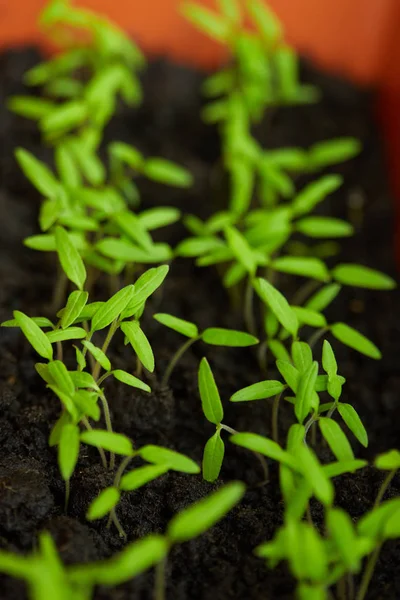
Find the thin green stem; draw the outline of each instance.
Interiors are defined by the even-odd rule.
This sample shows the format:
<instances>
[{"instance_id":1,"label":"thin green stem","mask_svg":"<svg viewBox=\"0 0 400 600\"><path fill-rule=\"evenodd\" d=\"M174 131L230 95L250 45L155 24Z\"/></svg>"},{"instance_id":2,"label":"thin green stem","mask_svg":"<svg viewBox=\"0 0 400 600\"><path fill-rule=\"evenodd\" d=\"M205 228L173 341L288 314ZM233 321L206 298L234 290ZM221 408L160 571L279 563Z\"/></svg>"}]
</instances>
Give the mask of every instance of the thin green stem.
<instances>
[{"instance_id":1,"label":"thin green stem","mask_svg":"<svg viewBox=\"0 0 400 600\"><path fill-rule=\"evenodd\" d=\"M259 366L262 373L266 376L267 376L268 370L268 362L267 358L268 346L268 341L266 340L260 344L259 345L257 351L257 357Z\"/></svg>"},{"instance_id":2,"label":"thin green stem","mask_svg":"<svg viewBox=\"0 0 400 600\"><path fill-rule=\"evenodd\" d=\"M65 513L67 513L68 509L69 500L70 496L70 479L66 479L68 480L65 480L65 503L64 505Z\"/></svg>"},{"instance_id":3,"label":"thin green stem","mask_svg":"<svg viewBox=\"0 0 400 600\"><path fill-rule=\"evenodd\" d=\"M385 478L381 486L377 496L374 504L374 508L378 507L380 504L393 479L397 471L397 469L393 469L395 470L390 471Z\"/></svg>"},{"instance_id":4,"label":"thin green stem","mask_svg":"<svg viewBox=\"0 0 400 600\"><path fill-rule=\"evenodd\" d=\"M113 337L118 328L119 324L119 320L118 318L114 320L109 329L105 340L102 347L103 354L107 354L107 351ZM93 378L94 378L96 382L99 377L101 369L100 363L97 360L92 373Z\"/></svg>"},{"instance_id":5,"label":"thin green stem","mask_svg":"<svg viewBox=\"0 0 400 600\"><path fill-rule=\"evenodd\" d=\"M264 456L257 452L252 452L257 458L261 464L264 475L264 479L257 485L260 487L266 484L269 480L269 469L268 464ZM223 429L229 433L233 435L238 434L238 431L222 423L219 424L220 429Z\"/></svg>"},{"instance_id":6,"label":"thin green stem","mask_svg":"<svg viewBox=\"0 0 400 600\"><path fill-rule=\"evenodd\" d=\"M356 597L356 600L364 600L366 596L378 559L382 545L382 543L380 543L371 555L368 560L367 565L362 578L361 584Z\"/></svg>"},{"instance_id":7,"label":"thin green stem","mask_svg":"<svg viewBox=\"0 0 400 600\"><path fill-rule=\"evenodd\" d=\"M244 312L244 319L248 332L252 335L256 336L256 327L253 308L254 292L253 284L251 275L247 280L245 295Z\"/></svg>"},{"instance_id":8,"label":"thin green stem","mask_svg":"<svg viewBox=\"0 0 400 600\"><path fill-rule=\"evenodd\" d=\"M294 295L290 302L291 305L297 306L301 305L308 299L310 295L314 292L321 286L321 282L314 280L307 281L302 287L301 286L298 290Z\"/></svg>"},{"instance_id":9,"label":"thin green stem","mask_svg":"<svg viewBox=\"0 0 400 600\"><path fill-rule=\"evenodd\" d=\"M57 313L64 304L67 291L68 283L68 279L66 275L59 264L58 269L58 276L55 288L54 289L51 307L52 314Z\"/></svg>"},{"instance_id":10,"label":"thin green stem","mask_svg":"<svg viewBox=\"0 0 400 600\"><path fill-rule=\"evenodd\" d=\"M98 379L97 384L100 387L103 382L112 375L112 371L105 373Z\"/></svg>"},{"instance_id":11,"label":"thin green stem","mask_svg":"<svg viewBox=\"0 0 400 600\"><path fill-rule=\"evenodd\" d=\"M99 447L98 449L102 462L104 468L107 469L108 466L106 457L103 449ZM92 431L93 429L88 420L86 416L81 419L82 424L86 427L87 430Z\"/></svg>"},{"instance_id":12,"label":"thin green stem","mask_svg":"<svg viewBox=\"0 0 400 600\"><path fill-rule=\"evenodd\" d=\"M277 394L274 399L272 409L272 439L277 443L279 443L279 425L278 421L279 415L280 399L281 401L282 392L278 394Z\"/></svg>"},{"instance_id":13,"label":"thin green stem","mask_svg":"<svg viewBox=\"0 0 400 600\"><path fill-rule=\"evenodd\" d=\"M134 456L126 456L122 461L115 475L113 484L115 488L119 489L121 479L123 474L129 463L133 460ZM121 537L127 537L125 532L117 516L115 507L113 508L109 516L107 524L107 529L109 529L113 521Z\"/></svg>"},{"instance_id":14,"label":"thin green stem","mask_svg":"<svg viewBox=\"0 0 400 600\"><path fill-rule=\"evenodd\" d=\"M166 574L166 569L167 557L165 557L156 565L155 572L155 579L154 596L154 600L165 600Z\"/></svg>"},{"instance_id":15,"label":"thin green stem","mask_svg":"<svg viewBox=\"0 0 400 600\"><path fill-rule=\"evenodd\" d=\"M108 402L104 394L100 394L100 399L102 403L105 420L106 426L107 431L111 433L113 432L112 424ZM115 466L115 454L112 452L110 452L110 457L109 470L113 470Z\"/></svg>"},{"instance_id":16,"label":"thin green stem","mask_svg":"<svg viewBox=\"0 0 400 600\"><path fill-rule=\"evenodd\" d=\"M200 339L199 337L195 337L188 340L180 347L172 358L167 368L161 381L161 387L167 387L169 380L174 369L181 358L185 353L194 343Z\"/></svg>"},{"instance_id":17,"label":"thin green stem","mask_svg":"<svg viewBox=\"0 0 400 600\"><path fill-rule=\"evenodd\" d=\"M114 487L119 488L120 482L120 481L125 470L129 465L132 460L133 460L134 456L126 456L122 461L117 471L114 480L114 484L113 482Z\"/></svg>"},{"instance_id":18,"label":"thin green stem","mask_svg":"<svg viewBox=\"0 0 400 600\"><path fill-rule=\"evenodd\" d=\"M120 537L126 539L127 535L120 522L117 516L115 508L113 508L110 512L110 516L107 525L108 530L112 522L113 522L118 531Z\"/></svg>"}]
</instances>

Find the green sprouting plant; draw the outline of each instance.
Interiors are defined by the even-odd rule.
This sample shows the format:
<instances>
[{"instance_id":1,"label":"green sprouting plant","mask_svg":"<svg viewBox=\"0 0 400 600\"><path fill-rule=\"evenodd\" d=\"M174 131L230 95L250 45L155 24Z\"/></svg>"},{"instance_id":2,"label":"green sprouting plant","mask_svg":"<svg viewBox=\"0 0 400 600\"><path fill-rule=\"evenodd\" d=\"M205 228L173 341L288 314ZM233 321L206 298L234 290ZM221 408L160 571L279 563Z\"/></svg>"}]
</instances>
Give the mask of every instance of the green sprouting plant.
<instances>
[{"instance_id":1,"label":"green sprouting plant","mask_svg":"<svg viewBox=\"0 0 400 600\"><path fill-rule=\"evenodd\" d=\"M66 505L69 497L70 481L78 459L81 436L80 424L93 434L90 419L99 422L101 414L99 403L101 404L108 433L113 433L109 404L102 385L110 376L127 385L150 393L150 387L139 378L121 369L113 369L108 354L110 345L116 333L120 330L134 349L138 362L151 372L154 368L154 355L147 338L141 328L139 319L147 299L160 287L168 271L167 265L147 270L134 284L124 287L106 302L88 303L88 293L80 289L70 294L66 306L58 314L58 320L55 324L45 317L31 318L19 311L14 311L14 319L3 323L4 327L19 327L36 352L48 362L35 364L37 372L61 402L62 413L52 430L49 441L51 446L58 446L58 460L61 474L66 484ZM65 269L81 289L84 281L78 267L84 265L68 253L60 255L60 260L69 266ZM63 361L63 342L71 340L75 342L76 368L71 371ZM99 450L104 467L108 465L104 450L111 451L109 466L113 470L115 463L115 449L100 446ZM108 330L101 347L94 343L98 332Z\"/></svg>"},{"instance_id":2,"label":"green sprouting plant","mask_svg":"<svg viewBox=\"0 0 400 600\"><path fill-rule=\"evenodd\" d=\"M198 326L196 324L165 313L158 313L153 315L156 320L165 326L189 338L178 350L172 358L169 363L162 379L162 386L166 386L175 367L186 351L196 342L201 340L207 344L216 346L235 347L246 347L254 345L258 343L258 339L252 335L245 332L221 328L206 328L203 332L199 332Z\"/></svg>"},{"instance_id":3,"label":"green sprouting plant","mask_svg":"<svg viewBox=\"0 0 400 600\"><path fill-rule=\"evenodd\" d=\"M186 542L204 533L227 515L240 501L245 491L245 486L240 482L231 482L209 496L190 506L172 518L164 536L153 534L127 545L120 553L110 559L80 565L64 566L59 557L53 540L47 532L42 533L39 538L38 549L30 556L24 557L8 552L0 551L0 571L14 577L24 580L28 587L30 600L42 600L46 597L50 597L54 600L89 600L93 598L95 585L116 586L131 580L152 567L157 566L155 586L155 600L165 600L165 567L169 552L174 545Z\"/></svg>"},{"instance_id":4,"label":"green sprouting plant","mask_svg":"<svg viewBox=\"0 0 400 600\"><path fill-rule=\"evenodd\" d=\"M312 147L308 153L298 148L286 148L268 151L261 148L252 135L252 124L261 120L266 111L282 105L315 102L318 98L318 92L314 87L300 84L298 58L294 50L285 42L281 25L269 7L259 0L249 0L243 5L235 0L220 0L219 5L221 14L195 3L187 2L183 5L183 13L196 27L226 47L230 57L229 65L207 79L203 88L205 95L213 99L204 109L203 116L206 121L220 124L224 163L230 175L230 211L238 216L247 214L255 189L262 205L269 207L274 206L280 197L289 198L296 191L291 176L303 172L310 172L351 158L359 152L360 146L356 139L346 138L318 143ZM256 29L247 28L244 18L244 7Z\"/></svg>"}]
</instances>

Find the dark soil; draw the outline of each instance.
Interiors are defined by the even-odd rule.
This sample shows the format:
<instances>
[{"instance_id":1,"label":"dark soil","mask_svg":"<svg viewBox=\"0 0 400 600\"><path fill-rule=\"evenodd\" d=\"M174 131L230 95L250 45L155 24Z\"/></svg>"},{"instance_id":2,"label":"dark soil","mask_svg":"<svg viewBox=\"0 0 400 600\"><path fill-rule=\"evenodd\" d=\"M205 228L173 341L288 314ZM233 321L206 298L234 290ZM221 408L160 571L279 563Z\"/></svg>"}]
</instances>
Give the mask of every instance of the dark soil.
<instances>
[{"instance_id":1,"label":"dark soil","mask_svg":"<svg viewBox=\"0 0 400 600\"><path fill-rule=\"evenodd\" d=\"M32 550L38 532L46 528L53 536L63 560L69 564L113 556L124 545L114 529L107 531L104 520L90 524L84 519L88 503L112 480L100 467L97 453L84 447L73 479L69 515L63 513L63 485L58 472L55 451L47 446L49 431L58 415L58 401L45 390L33 367L37 358L17 329L0 330L0 548L24 553ZM324 207L333 215L350 217L357 225L357 235L343 245L343 260L364 263L394 275L393 244L393 213L379 136L373 118L373 96L348 84L304 66L304 79L320 86L324 97L318 106L283 109L271 115L268 127L260 127L259 135L267 146L306 145L334 136L353 135L363 141L363 154L337 170L345 175L345 185ZM168 564L168 600L260 600L293 598L293 583L284 566L270 571L251 552L258 543L270 538L281 522L283 509L278 486L276 465L271 465L271 482L263 488L255 487L263 476L259 464L250 454L228 444L221 480L244 479L250 487L241 505L207 534L174 550ZM203 445L213 430L202 415L197 390L197 366L203 354L209 358L225 404L225 422L238 430L270 434L270 404L266 401L239 406L227 401L233 391L262 379L252 352L196 346L184 358L172 378L170 391L160 391L156 380L181 340L180 336L161 327L149 317L143 323L155 350L158 371L150 380L154 392L149 396L114 383L106 386L115 429L132 437L139 446L149 442L168 446L187 454L200 463ZM149 154L161 155L187 165L196 178L194 188L189 193L141 182L143 206L172 205L205 217L224 204L224 193L218 172L219 142L215 129L203 125L199 119L201 74L160 61L154 61L144 75L145 105L136 111L122 110L107 131L109 138L133 142ZM52 152L42 147L35 125L8 113L4 104L8 95L25 92L21 83L22 73L39 59L34 50L10 51L0 56L0 212L1 216L0 263L0 321L9 318L14 308L32 315L43 314L50 301L55 278L55 259L24 248L22 239L38 231L37 218L40 199L21 174L13 157L13 149L20 144L47 160ZM371 459L378 453L398 445L400 436L399 403L400 375L400 330L398 312L400 293L365 292L346 288L328 311L329 321L341 319L360 329L383 350L384 359L378 363L337 345L342 373L348 379L343 396L358 409L369 433L370 444L367 450L353 444L358 456ZM233 311L213 269L196 269L191 261L181 260L173 263L163 294L150 303L148 314L160 309L207 326L243 327L240 313ZM215 489L200 478L171 473L137 492L125 495L117 511L131 541L152 532L162 532L173 514ZM372 467L336 481L337 504L345 508L355 520L371 507L382 478ZM368 599L400 599L400 544L392 543L384 546ZM116 589L97 589L96 600L151 600L154 574L148 573ZM27 598L23 583L0 576L1 599L16 600ZM133 357L118 339L112 356L115 366L131 370ZM291 409L283 408L280 422L282 439L291 421ZM169 242L175 243L184 236L182 226L168 229ZM396 478L388 495L400 492L400 477ZM103 299L108 292L104 284L97 291ZM313 518L321 518L316 507Z\"/></svg>"}]
</instances>

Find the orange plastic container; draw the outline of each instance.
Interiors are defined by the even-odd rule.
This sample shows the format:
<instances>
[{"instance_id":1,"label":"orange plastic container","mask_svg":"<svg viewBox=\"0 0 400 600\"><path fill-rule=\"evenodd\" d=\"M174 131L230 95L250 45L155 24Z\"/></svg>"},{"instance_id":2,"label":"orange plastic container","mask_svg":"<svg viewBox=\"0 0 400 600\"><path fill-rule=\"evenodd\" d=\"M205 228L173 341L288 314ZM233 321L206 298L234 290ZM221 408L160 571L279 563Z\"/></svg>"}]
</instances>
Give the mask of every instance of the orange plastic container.
<instances>
[{"instance_id":1,"label":"orange plastic container","mask_svg":"<svg viewBox=\"0 0 400 600\"><path fill-rule=\"evenodd\" d=\"M359 82L376 86L380 91L380 113L389 151L388 155L396 193L400 203L400 39L398 32L400 25L400 0L268 0L269 5L274 9L284 24L289 41L323 67L350 77ZM184 62L209 67L217 65L223 57L221 48L196 31L179 13L180 0L76 0L79 5L94 9L107 15L130 33L147 52L167 55ZM0 47L44 41L37 29L37 18L47 0L0 0ZM208 6L213 6L216 0L197 0ZM397 235L399 250L400 258L400 235Z\"/></svg>"}]
</instances>

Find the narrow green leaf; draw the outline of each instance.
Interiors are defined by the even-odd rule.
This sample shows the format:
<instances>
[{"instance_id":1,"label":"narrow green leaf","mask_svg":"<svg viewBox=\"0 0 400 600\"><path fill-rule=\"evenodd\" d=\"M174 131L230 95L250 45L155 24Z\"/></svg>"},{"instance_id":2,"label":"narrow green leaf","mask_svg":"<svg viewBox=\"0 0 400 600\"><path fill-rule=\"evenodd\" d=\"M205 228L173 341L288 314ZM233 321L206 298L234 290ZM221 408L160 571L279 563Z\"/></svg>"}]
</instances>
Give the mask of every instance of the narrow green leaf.
<instances>
[{"instance_id":1,"label":"narrow green leaf","mask_svg":"<svg viewBox=\"0 0 400 600\"><path fill-rule=\"evenodd\" d=\"M334 496L334 489L332 483L328 478L322 466L313 452L307 445L302 445L297 448L296 456L303 466L303 474L305 478L311 486L315 495L324 505L329 506L332 504Z\"/></svg>"},{"instance_id":2,"label":"narrow green leaf","mask_svg":"<svg viewBox=\"0 0 400 600\"><path fill-rule=\"evenodd\" d=\"M18 148L15 153L18 162L22 170L26 176L44 197L53 198L57 196L60 190L60 184L46 165L37 159L29 152L22 148Z\"/></svg>"},{"instance_id":3,"label":"narrow green leaf","mask_svg":"<svg viewBox=\"0 0 400 600\"><path fill-rule=\"evenodd\" d=\"M46 335L32 319L20 311L14 311L13 315L18 325L29 342L37 353L51 362L53 355L53 350L50 341L47 339Z\"/></svg>"},{"instance_id":4,"label":"narrow green leaf","mask_svg":"<svg viewBox=\"0 0 400 600\"><path fill-rule=\"evenodd\" d=\"M395 470L400 469L400 453L398 449L394 449L379 455L375 460L374 463L377 468L383 470Z\"/></svg>"},{"instance_id":5,"label":"narrow green leaf","mask_svg":"<svg viewBox=\"0 0 400 600\"><path fill-rule=\"evenodd\" d=\"M138 216L139 221L143 227L149 231L170 225L176 222L180 219L181 213L177 208L173 207L154 207L141 212Z\"/></svg>"},{"instance_id":6,"label":"narrow green leaf","mask_svg":"<svg viewBox=\"0 0 400 600\"><path fill-rule=\"evenodd\" d=\"M370 289L389 290L396 287L396 283L392 278L385 274L361 265L353 264L343 264L336 266L332 272L332 276L340 283L346 285Z\"/></svg>"},{"instance_id":7,"label":"narrow green leaf","mask_svg":"<svg viewBox=\"0 0 400 600\"><path fill-rule=\"evenodd\" d=\"M350 461L341 461L329 464L322 467L325 474L329 479L339 476L346 473L351 473L368 465L368 462L364 460L355 459Z\"/></svg>"},{"instance_id":8,"label":"narrow green leaf","mask_svg":"<svg viewBox=\"0 0 400 600\"><path fill-rule=\"evenodd\" d=\"M266 399L277 395L283 392L286 386L278 381L270 380L268 381L263 381L246 387L238 391L231 396L230 401L235 402L239 402Z\"/></svg>"},{"instance_id":9,"label":"narrow green leaf","mask_svg":"<svg viewBox=\"0 0 400 600\"><path fill-rule=\"evenodd\" d=\"M118 503L120 499L120 492L117 488L113 487L108 487L102 491L99 495L90 505L86 515L87 520L90 521L96 520L105 517Z\"/></svg>"},{"instance_id":10,"label":"narrow green leaf","mask_svg":"<svg viewBox=\"0 0 400 600\"><path fill-rule=\"evenodd\" d=\"M134 285L135 289L134 293L128 305L122 315L122 318L128 318L135 314L136 312L147 300L163 283L169 271L169 265L162 265L160 266L151 268L144 272L137 280Z\"/></svg>"},{"instance_id":11,"label":"narrow green leaf","mask_svg":"<svg viewBox=\"0 0 400 600\"><path fill-rule=\"evenodd\" d=\"M151 249L153 242L151 237L147 230L142 226L137 216L133 213L127 210L116 214L113 217L114 222L118 225L119 229L135 243L136 243L144 249Z\"/></svg>"},{"instance_id":12,"label":"narrow green leaf","mask_svg":"<svg viewBox=\"0 0 400 600\"><path fill-rule=\"evenodd\" d=\"M302 423L310 411L313 403L313 396L315 393L315 388L318 371L318 363L315 361L301 374L296 395L295 408L295 413L299 422Z\"/></svg>"},{"instance_id":13,"label":"narrow green leaf","mask_svg":"<svg viewBox=\"0 0 400 600\"><path fill-rule=\"evenodd\" d=\"M144 175L150 179L164 184L182 188L189 188L193 183L193 178L190 172L186 169L170 161L160 158L150 158L146 160L144 167Z\"/></svg>"},{"instance_id":14,"label":"narrow green leaf","mask_svg":"<svg viewBox=\"0 0 400 600\"><path fill-rule=\"evenodd\" d=\"M203 412L207 419L207 420L216 425L222 422L224 413L218 389L210 366L206 358L203 358L200 363L198 374L198 384L202 405Z\"/></svg>"},{"instance_id":15,"label":"narrow green leaf","mask_svg":"<svg viewBox=\"0 0 400 600\"><path fill-rule=\"evenodd\" d=\"M322 168L347 161L348 160L359 154L362 148L358 139L350 138L339 138L331 140L327 140L313 145L309 151L309 158L313 167L316 168Z\"/></svg>"},{"instance_id":16,"label":"narrow green leaf","mask_svg":"<svg viewBox=\"0 0 400 600\"><path fill-rule=\"evenodd\" d=\"M354 455L350 444L346 436L339 425L333 419L329 418L321 417L318 422L322 434L329 446L338 461L354 460Z\"/></svg>"},{"instance_id":17,"label":"narrow green leaf","mask_svg":"<svg viewBox=\"0 0 400 600\"><path fill-rule=\"evenodd\" d=\"M354 434L356 438L364 447L368 447L368 436L365 428L358 414L354 408L349 404L343 403L339 403L338 408L339 413L349 429Z\"/></svg>"},{"instance_id":18,"label":"narrow green leaf","mask_svg":"<svg viewBox=\"0 0 400 600\"><path fill-rule=\"evenodd\" d=\"M331 331L334 337L344 344L365 355L377 360L381 359L382 355L378 348L366 337L356 330L344 323L337 323L331 326Z\"/></svg>"},{"instance_id":19,"label":"narrow green leaf","mask_svg":"<svg viewBox=\"0 0 400 600\"><path fill-rule=\"evenodd\" d=\"M234 227L225 227L225 234L228 245L232 251L236 259L246 270L251 275L255 275L257 268L257 264L252 250L245 237Z\"/></svg>"},{"instance_id":20,"label":"narrow green leaf","mask_svg":"<svg viewBox=\"0 0 400 600\"><path fill-rule=\"evenodd\" d=\"M306 214L312 211L314 207L326 198L330 194L337 190L342 185L343 181L342 177L338 175L327 175L307 185L295 198L292 204L292 209L295 216Z\"/></svg>"},{"instance_id":21,"label":"narrow green leaf","mask_svg":"<svg viewBox=\"0 0 400 600\"><path fill-rule=\"evenodd\" d=\"M94 391L99 389L96 382L91 374L84 371L69 371L69 374L73 382L75 388L92 388Z\"/></svg>"},{"instance_id":22,"label":"narrow green leaf","mask_svg":"<svg viewBox=\"0 0 400 600\"><path fill-rule=\"evenodd\" d=\"M276 365L280 373L286 382L292 390L292 391L296 393L298 389L300 378L300 374L298 370L295 366L291 364L291 362L278 359Z\"/></svg>"},{"instance_id":23,"label":"narrow green leaf","mask_svg":"<svg viewBox=\"0 0 400 600\"><path fill-rule=\"evenodd\" d=\"M149 342L146 336L142 330L138 321L129 321L121 324L121 329L124 334L132 346L140 361L146 369L152 372L154 371L155 363L153 351Z\"/></svg>"},{"instance_id":24,"label":"narrow green leaf","mask_svg":"<svg viewBox=\"0 0 400 600\"><path fill-rule=\"evenodd\" d=\"M230 441L235 444L257 453L261 454L286 465L298 471L299 468L295 459L291 454L284 450L275 442L267 438L257 434L251 433L239 433L230 437Z\"/></svg>"},{"instance_id":25,"label":"narrow green leaf","mask_svg":"<svg viewBox=\"0 0 400 600\"><path fill-rule=\"evenodd\" d=\"M114 370L112 373L115 378L125 384L131 387L137 388L149 393L151 392L151 388L141 380L123 370Z\"/></svg>"},{"instance_id":26,"label":"narrow green leaf","mask_svg":"<svg viewBox=\"0 0 400 600\"><path fill-rule=\"evenodd\" d=\"M300 325L307 325L311 327L319 328L323 328L327 326L327 321L323 314L319 312L306 308L298 306L291 306L291 307L297 318Z\"/></svg>"},{"instance_id":27,"label":"narrow green leaf","mask_svg":"<svg viewBox=\"0 0 400 600\"><path fill-rule=\"evenodd\" d=\"M66 143L61 143L56 146L55 153L55 163L61 180L67 188L76 188L82 186L82 178L73 155Z\"/></svg>"},{"instance_id":28,"label":"narrow green leaf","mask_svg":"<svg viewBox=\"0 0 400 600\"><path fill-rule=\"evenodd\" d=\"M248 0L247 4L248 9L253 21L258 28L264 39L268 44L272 44L282 38L283 33L281 23L273 11L261 0Z\"/></svg>"},{"instance_id":29,"label":"narrow green leaf","mask_svg":"<svg viewBox=\"0 0 400 600\"><path fill-rule=\"evenodd\" d=\"M356 536L353 523L350 516L343 510L334 508L328 512L327 519L327 524L329 532L340 555L348 569L352 572L359 570L359 558L354 551L356 540Z\"/></svg>"},{"instance_id":30,"label":"narrow green leaf","mask_svg":"<svg viewBox=\"0 0 400 600\"><path fill-rule=\"evenodd\" d=\"M140 467L133 470L122 477L119 488L124 491L132 491L137 489L156 479L169 471L169 467L165 465L145 465L147 466Z\"/></svg>"},{"instance_id":31,"label":"narrow green leaf","mask_svg":"<svg viewBox=\"0 0 400 600\"><path fill-rule=\"evenodd\" d=\"M68 395L73 396L75 392L75 387L71 377L64 363L59 360L51 361L47 366L47 370L52 380L58 388Z\"/></svg>"},{"instance_id":32,"label":"narrow green leaf","mask_svg":"<svg viewBox=\"0 0 400 600\"><path fill-rule=\"evenodd\" d=\"M53 323L48 319L44 317L30 317L31 320L41 329L50 327L50 329L54 327ZM16 319L12 319L4 322L0 325L2 327L20 327Z\"/></svg>"},{"instance_id":33,"label":"narrow green leaf","mask_svg":"<svg viewBox=\"0 0 400 600\"><path fill-rule=\"evenodd\" d=\"M323 347L322 360L322 364L325 371L329 377L337 376L337 363L333 349L330 343L326 340L324 340Z\"/></svg>"},{"instance_id":34,"label":"narrow green leaf","mask_svg":"<svg viewBox=\"0 0 400 600\"><path fill-rule=\"evenodd\" d=\"M195 324L165 313L158 313L152 316L159 322L165 326L189 338L194 338L198 337L198 329Z\"/></svg>"},{"instance_id":35,"label":"narrow green leaf","mask_svg":"<svg viewBox=\"0 0 400 600\"><path fill-rule=\"evenodd\" d=\"M146 461L154 464L168 466L169 469L190 474L196 474L200 472L199 466L190 458L180 453L166 448L154 445L146 445L139 450L138 454Z\"/></svg>"},{"instance_id":36,"label":"narrow green leaf","mask_svg":"<svg viewBox=\"0 0 400 600\"><path fill-rule=\"evenodd\" d=\"M135 289L133 285L128 285L120 290L115 294L103 305L100 308L93 316L91 324L91 331L94 332L105 328L118 318L127 306L132 298Z\"/></svg>"},{"instance_id":37,"label":"narrow green leaf","mask_svg":"<svg viewBox=\"0 0 400 600\"><path fill-rule=\"evenodd\" d=\"M81 290L83 289L86 278L86 269L79 253L66 230L59 226L55 227L55 237L58 256L63 270L69 279Z\"/></svg>"},{"instance_id":38,"label":"narrow green leaf","mask_svg":"<svg viewBox=\"0 0 400 600\"><path fill-rule=\"evenodd\" d=\"M209 237L198 237L188 238L181 242L177 247L175 251L177 256L190 257L196 257L201 256L225 246L222 241L217 238L208 236Z\"/></svg>"},{"instance_id":39,"label":"narrow green leaf","mask_svg":"<svg viewBox=\"0 0 400 600\"><path fill-rule=\"evenodd\" d=\"M111 362L102 350L94 345L92 342L85 340L81 343L85 346L95 359L101 366L107 372L111 370Z\"/></svg>"},{"instance_id":40,"label":"narrow green leaf","mask_svg":"<svg viewBox=\"0 0 400 600\"><path fill-rule=\"evenodd\" d=\"M73 340L77 340L82 339L86 337L87 333L84 328L76 327L70 327L66 329L60 329L51 331L46 333L47 339L52 343L60 342L64 341Z\"/></svg>"},{"instance_id":41,"label":"narrow green leaf","mask_svg":"<svg viewBox=\"0 0 400 600\"><path fill-rule=\"evenodd\" d=\"M218 41L227 42L231 32L231 27L230 22L218 15L217 13L197 4L190 2L185 2L182 7L181 10L186 18L207 35Z\"/></svg>"},{"instance_id":42,"label":"narrow green leaf","mask_svg":"<svg viewBox=\"0 0 400 600\"><path fill-rule=\"evenodd\" d=\"M230 347L247 347L259 343L259 340L254 336L244 332L234 330L218 328L206 328L201 335L201 339L206 343L212 345Z\"/></svg>"},{"instance_id":43,"label":"narrow green leaf","mask_svg":"<svg viewBox=\"0 0 400 600\"><path fill-rule=\"evenodd\" d=\"M207 442L204 449L202 465L203 479L211 483L217 480L219 476L223 461L225 450L224 442L221 438L221 431L219 428L212 437Z\"/></svg>"},{"instance_id":44,"label":"narrow green leaf","mask_svg":"<svg viewBox=\"0 0 400 600\"><path fill-rule=\"evenodd\" d=\"M290 362L291 358L290 355L285 347L281 341L277 340L270 340L268 343L268 347L271 351L276 360L280 360L286 362Z\"/></svg>"},{"instance_id":45,"label":"narrow green leaf","mask_svg":"<svg viewBox=\"0 0 400 600\"><path fill-rule=\"evenodd\" d=\"M149 264L166 262L172 258L173 254L171 249L168 245L163 243L155 244L152 247L145 250L126 240L111 238L105 238L96 243L96 249L102 254L107 257L129 263Z\"/></svg>"},{"instance_id":46,"label":"narrow green leaf","mask_svg":"<svg viewBox=\"0 0 400 600\"><path fill-rule=\"evenodd\" d=\"M89 295L88 292L84 292L79 290L76 290L69 295L66 306L63 312L61 320L61 325L63 329L67 328L74 323L74 322L79 316L87 303Z\"/></svg>"},{"instance_id":47,"label":"narrow green leaf","mask_svg":"<svg viewBox=\"0 0 400 600\"><path fill-rule=\"evenodd\" d=\"M311 347L305 342L295 341L292 345L292 356L294 365L300 373L304 373L308 369L310 368L313 362L313 357Z\"/></svg>"},{"instance_id":48,"label":"narrow green leaf","mask_svg":"<svg viewBox=\"0 0 400 600\"><path fill-rule=\"evenodd\" d=\"M81 432L81 441L86 444L94 446L118 454L126 456L132 456L134 453L132 442L124 435L104 430L92 430Z\"/></svg>"},{"instance_id":49,"label":"narrow green leaf","mask_svg":"<svg viewBox=\"0 0 400 600\"><path fill-rule=\"evenodd\" d=\"M336 283L332 283L325 286L320 290L315 293L305 304L305 308L319 312L321 312L331 304L341 290L341 286Z\"/></svg>"},{"instance_id":50,"label":"narrow green leaf","mask_svg":"<svg viewBox=\"0 0 400 600\"><path fill-rule=\"evenodd\" d=\"M277 271L315 279L319 281L328 281L330 277L328 271L324 262L317 258L311 257L299 257L285 256L272 261L270 266Z\"/></svg>"},{"instance_id":51,"label":"narrow green leaf","mask_svg":"<svg viewBox=\"0 0 400 600\"><path fill-rule=\"evenodd\" d=\"M344 220L328 217L311 216L300 220L296 224L296 230L312 238L336 238L347 237L353 235L354 229L352 225Z\"/></svg>"},{"instance_id":52,"label":"narrow green leaf","mask_svg":"<svg viewBox=\"0 0 400 600\"><path fill-rule=\"evenodd\" d=\"M285 297L273 286L266 280L261 278L258 278L255 283L254 287L263 302L267 304L278 320L285 329L294 336L297 334L298 326L297 317L289 305Z\"/></svg>"},{"instance_id":53,"label":"narrow green leaf","mask_svg":"<svg viewBox=\"0 0 400 600\"><path fill-rule=\"evenodd\" d=\"M245 485L240 482L231 482L205 498L187 508L174 517L168 525L167 536L173 543L180 543L195 538L208 530L220 520L239 503L245 492Z\"/></svg>"},{"instance_id":54,"label":"narrow green leaf","mask_svg":"<svg viewBox=\"0 0 400 600\"><path fill-rule=\"evenodd\" d=\"M79 454L80 440L80 432L79 427L73 424L65 424L62 428L59 441L58 450L58 462L60 471L62 478L66 481L70 479L75 469Z\"/></svg>"}]
</instances>

